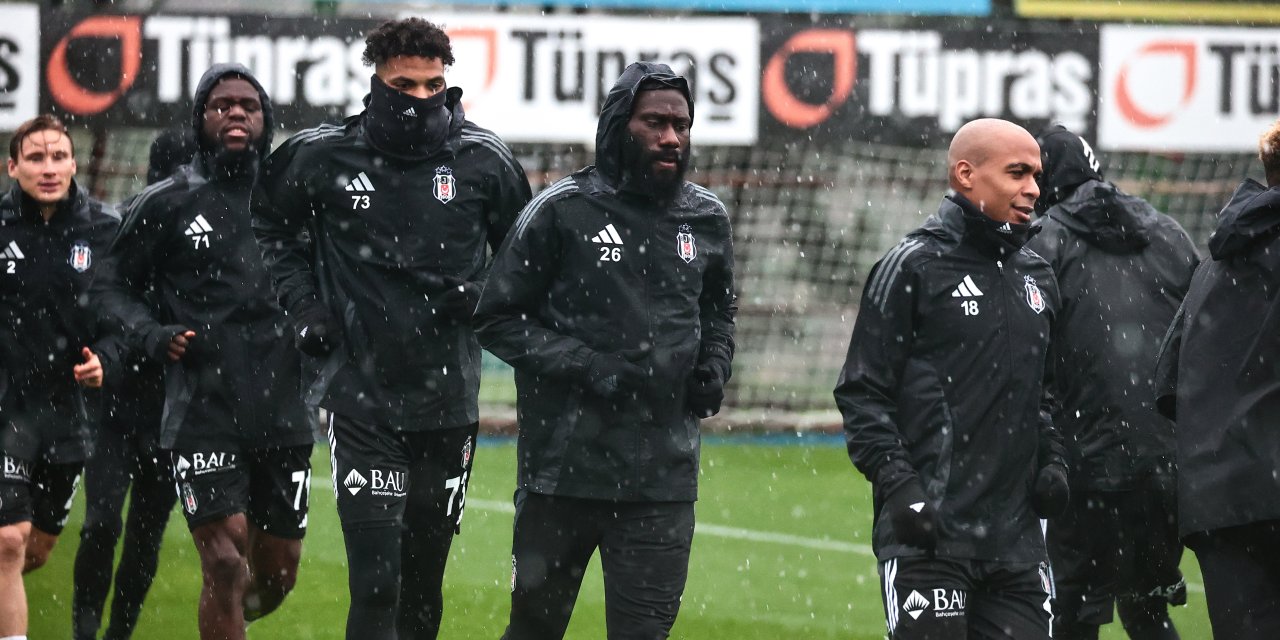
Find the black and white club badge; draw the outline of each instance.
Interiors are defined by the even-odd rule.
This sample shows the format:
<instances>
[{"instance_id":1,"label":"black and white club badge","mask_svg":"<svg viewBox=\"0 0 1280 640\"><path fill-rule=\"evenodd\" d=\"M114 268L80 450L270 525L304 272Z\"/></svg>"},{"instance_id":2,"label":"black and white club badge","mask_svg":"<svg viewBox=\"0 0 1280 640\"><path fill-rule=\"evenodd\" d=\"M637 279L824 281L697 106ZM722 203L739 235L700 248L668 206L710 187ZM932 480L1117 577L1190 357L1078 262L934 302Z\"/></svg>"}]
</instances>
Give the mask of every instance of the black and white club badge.
<instances>
[{"instance_id":1,"label":"black and white club badge","mask_svg":"<svg viewBox=\"0 0 1280 640\"><path fill-rule=\"evenodd\" d=\"M437 199L443 203L447 203L455 198L456 192L455 180L450 168L446 166L441 166L436 169L434 179L434 194Z\"/></svg>"},{"instance_id":2,"label":"black and white club badge","mask_svg":"<svg viewBox=\"0 0 1280 640\"><path fill-rule=\"evenodd\" d=\"M689 224L682 224L677 235L677 255L688 264L696 258L697 254L696 242Z\"/></svg>"},{"instance_id":3,"label":"black and white club badge","mask_svg":"<svg viewBox=\"0 0 1280 640\"><path fill-rule=\"evenodd\" d=\"M78 273L83 273L91 267L92 262L91 247L86 241L81 240L75 242L72 247L69 259L69 263Z\"/></svg>"},{"instance_id":4,"label":"black and white club badge","mask_svg":"<svg viewBox=\"0 0 1280 640\"><path fill-rule=\"evenodd\" d=\"M1027 275L1024 278L1027 301L1032 310L1039 315L1045 308L1045 304L1042 293L1038 286L1034 277Z\"/></svg>"}]
</instances>

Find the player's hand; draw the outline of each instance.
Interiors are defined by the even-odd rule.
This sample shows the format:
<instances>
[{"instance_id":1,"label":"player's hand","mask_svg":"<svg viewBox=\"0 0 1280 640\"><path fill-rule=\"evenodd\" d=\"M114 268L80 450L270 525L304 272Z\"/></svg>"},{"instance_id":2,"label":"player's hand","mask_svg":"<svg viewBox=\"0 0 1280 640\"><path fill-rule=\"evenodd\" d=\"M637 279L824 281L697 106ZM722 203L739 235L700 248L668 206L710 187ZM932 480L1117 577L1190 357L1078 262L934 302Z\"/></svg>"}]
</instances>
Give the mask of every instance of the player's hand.
<instances>
[{"instance_id":1,"label":"player's hand","mask_svg":"<svg viewBox=\"0 0 1280 640\"><path fill-rule=\"evenodd\" d=\"M444 316L467 323L473 316L481 294L481 288L479 284L457 278L446 278L447 288L437 294L437 308Z\"/></svg>"},{"instance_id":2,"label":"player's hand","mask_svg":"<svg viewBox=\"0 0 1280 640\"><path fill-rule=\"evenodd\" d=\"M928 551L933 551L937 542L937 527L935 512L928 499L919 480L914 477L897 488L885 499L884 508L888 514L895 538L902 543Z\"/></svg>"},{"instance_id":3,"label":"player's hand","mask_svg":"<svg viewBox=\"0 0 1280 640\"><path fill-rule=\"evenodd\" d=\"M593 393L607 399L614 399L636 390L642 386L647 373L644 368L627 360L617 354L594 354L588 364L588 386Z\"/></svg>"},{"instance_id":4,"label":"player's hand","mask_svg":"<svg viewBox=\"0 0 1280 640\"><path fill-rule=\"evenodd\" d=\"M177 362L181 360L191 346L192 341L196 335L194 331L188 330L171 336L167 349L167 355L170 361Z\"/></svg>"},{"instance_id":5,"label":"player's hand","mask_svg":"<svg viewBox=\"0 0 1280 640\"><path fill-rule=\"evenodd\" d=\"M322 357L333 351L341 341L341 334L337 325L329 314L323 308L317 307L312 310L302 313L295 324L294 344L296 348L309 356L316 357Z\"/></svg>"},{"instance_id":6,"label":"player's hand","mask_svg":"<svg viewBox=\"0 0 1280 640\"><path fill-rule=\"evenodd\" d=\"M1069 483L1066 469L1061 464L1051 463L1040 469L1038 473L1033 487L1032 504L1035 513L1044 519L1053 518L1062 514L1066 509L1069 503Z\"/></svg>"},{"instance_id":7,"label":"player's hand","mask_svg":"<svg viewBox=\"0 0 1280 640\"><path fill-rule=\"evenodd\" d=\"M707 364L702 364L695 368L686 379L686 406L697 418L705 418L718 414L724 398L724 386L725 382L721 377L717 368Z\"/></svg>"},{"instance_id":8,"label":"player's hand","mask_svg":"<svg viewBox=\"0 0 1280 640\"><path fill-rule=\"evenodd\" d=\"M87 388L94 389L102 387L104 379L104 373L98 356L87 347L83 347L81 354L84 359L84 363L73 366L73 371L76 382Z\"/></svg>"}]
</instances>

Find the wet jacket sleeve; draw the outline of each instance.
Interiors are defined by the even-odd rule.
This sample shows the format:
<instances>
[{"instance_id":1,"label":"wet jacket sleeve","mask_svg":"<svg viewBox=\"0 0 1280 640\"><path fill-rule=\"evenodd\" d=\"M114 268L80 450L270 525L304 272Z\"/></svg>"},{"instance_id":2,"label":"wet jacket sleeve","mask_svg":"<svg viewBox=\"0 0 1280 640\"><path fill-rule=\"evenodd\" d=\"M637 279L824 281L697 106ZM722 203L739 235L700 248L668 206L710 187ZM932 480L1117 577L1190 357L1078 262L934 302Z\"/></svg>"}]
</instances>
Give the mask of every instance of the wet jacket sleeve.
<instances>
[{"instance_id":1,"label":"wet jacket sleeve","mask_svg":"<svg viewBox=\"0 0 1280 640\"><path fill-rule=\"evenodd\" d=\"M514 156L507 155L499 158L496 169L488 179L490 203L486 221L486 240L495 257L506 238L508 232L518 216L531 199L532 194L525 172ZM491 263L469 280L482 286L486 281Z\"/></svg>"},{"instance_id":2,"label":"wet jacket sleeve","mask_svg":"<svg viewBox=\"0 0 1280 640\"><path fill-rule=\"evenodd\" d=\"M91 287L91 294L96 305L119 323L129 344L154 354L147 346L169 341L170 336L161 335L169 330L155 317L152 306L146 301L145 292L154 285L154 275L166 230L163 221L169 217L151 209L154 198L137 197L123 205L124 218Z\"/></svg>"},{"instance_id":3,"label":"wet jacket sleeve","mask_svg":"<svg viewBox=\"0 0 1280 640\"><path fill-rule=\"evenodd\" d=\"M879 495L887 495L916 476L897 421L897 397L903 371L912 347L914 328L914 282L916 275L911 270L892 273L881 260L873 269L864 290L847 355L834 392L836 403L842 414L848 452L856 468L872 482Z\"/></svg>"},{"instance_id":4,"label":"wet jacket sleeve","mask_svg":"<svg viewBox=\"0 0 1280 640\"><path fill-rule=\"evenodd\" d=\"M1157 359L1153 381L1153 390L1157 411L1166 418L1176 421L1176 401L1178 378L1179 357L1185 322L1185 299L1175 315L1161 342Z\"/></svg>"},{"instance_id":5,"label":"wet jacket sleeve","mask_svg":"<svg viewBox=\"0 0 1280 640\"><path fill-rule=\"evenodd\" d=\"M1046 356L1042 385L1042 392L1038 417L1038 469L1053 464L1058 464L1069 470L1067 451L1061 432L1054 426L1053 417L1057 409L1056 392L1056 355L1051 341Z\"/></svg>"},{"instance_id":6,"label":"wet jacket sleeve","mask_svg":"<svg viewBox=\"0 0 1280 640\"><path fill-rule=\"evenodd\" d=\"M475 316L476 333L482 346L516 369L537 375L579 382L585 381L593 350L580 340L557 332L539 322L540 309L546 298L548 289L560 266L560 244L555 225L555 213L553 204L542 203L537 211L526 211L521 215L529 217L526 226L510 234L499 252L489 273L488 282L480 299Z\"/></svg>"},{"instance_id":7,"label":"wet jacket sleeve","mask_svg":"<svg viewBox=\"0 0 1280 640\"><path fill-rule=\"evenodd\" d=\"M252 225L264 263L273 280L279 302L291 317L303 316L307 310L321 306L316 285L317 280L311 260L312 246L310 227L314 216L306 188L303 163L296 156L297 147L290 140L270 155L263 163L251 200Z\"/></svg>"},{"instance_id":8,"label":"wet jacket sleeve","mask_svg":"<svg viewBox=\"0 0 1280 640\"><path fill-rule=\"evenodd\" d=\"M699 300L701 331L702 336L698 364L708 364L718 370L722 381L729 381L732 372L731 363L735 350L734 333L737 304L734 281L734 263L732 243L732 233L726 213L724 219L724 229L723 234L725 250L722 259L710 265L703 275L702 291Z\"/></svg>"}]
</instances>

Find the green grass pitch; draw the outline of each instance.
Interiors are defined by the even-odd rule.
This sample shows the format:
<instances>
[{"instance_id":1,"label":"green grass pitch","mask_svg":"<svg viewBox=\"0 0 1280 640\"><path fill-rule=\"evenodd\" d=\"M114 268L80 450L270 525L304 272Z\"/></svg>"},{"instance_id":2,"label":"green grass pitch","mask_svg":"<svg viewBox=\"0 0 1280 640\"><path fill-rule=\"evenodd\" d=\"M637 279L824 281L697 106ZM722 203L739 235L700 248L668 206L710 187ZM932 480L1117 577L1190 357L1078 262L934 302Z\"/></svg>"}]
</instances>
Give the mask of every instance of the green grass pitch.
<instances>
[{"instance_id":1,"label":"green grass pitch","mask_svg":"<svg viewBox=\"0 0 1280 640\"><path fill-rule=\"evenodd\" d=\"M841 446L829 438L804 438L790 444L777 437L752 440L714 439L704 445L698 523L684 603L671 637L695 639L877 639L885 633L875 560L870 556L870 486L854 471ZM514 445L510 439L483 440L477 456L462 533L455 541L447 576L443 639L498 639L505 625L509 602L511 499L514 476ZM342 638L347 604L345 557L331 487L326 448L316 447L310 519L297 588L278 612L250 627L249 638ZM135 639L196 638L196 605L200 576L198 561L180 513L175 510L166 536L159 575L146 603ZM26 578L31 612L31 639L69 638L72 565L83 506L78 502L62 539L47 566ZM604 638L603 595L597 562L584 581L567 637L580 640ZM1189 551L1182 564L1192 585L1189 606L1176 609L1173 616L1184 638L1209 638L1210 632L1198 570ZM1117 624L1105 628L1103 638L1125 638Z\"/></svg>"}]
</instances>

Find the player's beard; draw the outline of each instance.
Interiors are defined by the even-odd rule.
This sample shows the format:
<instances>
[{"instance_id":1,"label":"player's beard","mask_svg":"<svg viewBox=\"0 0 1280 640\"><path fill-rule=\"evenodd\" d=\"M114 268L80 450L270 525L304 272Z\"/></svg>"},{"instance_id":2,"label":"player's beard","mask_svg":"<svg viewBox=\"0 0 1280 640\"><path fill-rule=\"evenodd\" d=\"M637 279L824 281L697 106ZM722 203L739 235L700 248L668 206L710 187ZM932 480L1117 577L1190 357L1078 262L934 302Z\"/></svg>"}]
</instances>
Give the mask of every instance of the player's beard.
<instances>
[{"instance_id":1,"label":"player's beard","mask_svg":"<svg viewBox=\"0 0 1280 640\"><path fill-rule=\"evenodd\" d=\"M211 168L219 174L230 177L252 176L256 171L259 158L258 146L260 138L240 149L230 149L220 142L215 143L210 159Z\"/></svg>"},{"instance_id":2,"label":"player's beard","mask_svg":"<svg viewBox=\"0 0 1280 640\"><path fill-rule=\"evenodd\" d=\"M690 149L687 145L677 152L665 150L654 152L644 149L638 141L628 133L624 138L622 148L623 183L634 191L651 194L661 199L669 199L676 194L683 184L690 157ZM673 171L657 171L654 164L661 159L668 159L667 156L677 164Z\"/></svg>"}]
</instances>

